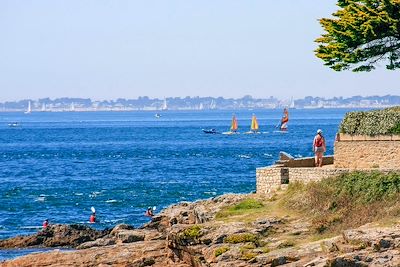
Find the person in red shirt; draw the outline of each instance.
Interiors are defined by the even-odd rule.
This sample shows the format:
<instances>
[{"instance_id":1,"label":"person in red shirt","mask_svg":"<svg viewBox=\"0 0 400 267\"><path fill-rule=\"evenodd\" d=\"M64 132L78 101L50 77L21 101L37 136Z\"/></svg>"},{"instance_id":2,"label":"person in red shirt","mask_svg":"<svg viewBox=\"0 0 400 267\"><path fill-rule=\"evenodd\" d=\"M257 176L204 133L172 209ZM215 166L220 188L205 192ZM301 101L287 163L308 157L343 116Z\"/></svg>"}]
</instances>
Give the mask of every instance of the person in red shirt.
<instances>
[{"instance_id":1,"label":"person in red shirt","mask_svg":"<svg viewBox=\"0 0 400 267\"><path fill-rule=\"evenodd\" d=\"M325 139L322 134L322 130L318 128L317 133L317 134L314 139L313 144L313 151L315 154L315 166L318 167L322 167L323 156L326 151L326 144Z\"/></svg>"},{"instance_id":2,"label":"person in red shirt","mask_svg":"<svg viewBox=\"0 0 400 267\"><path fill-rule=\"evenodd\" d=\"M46 220L44 220L42 227L43 225L43 229L45 229L49 226L49 222L47 218Z\"/></svg>"},{"instance_id":3,"label":"person in red shirt","mask_svg":"<svg viewBox=\"0 0 400 267\"><path fill-rule=\"evenodd\" d=\"M89 222L91 223L95 223L96 221L96 214L94 211L90 217Z\"/></svg>"}]
</instances>

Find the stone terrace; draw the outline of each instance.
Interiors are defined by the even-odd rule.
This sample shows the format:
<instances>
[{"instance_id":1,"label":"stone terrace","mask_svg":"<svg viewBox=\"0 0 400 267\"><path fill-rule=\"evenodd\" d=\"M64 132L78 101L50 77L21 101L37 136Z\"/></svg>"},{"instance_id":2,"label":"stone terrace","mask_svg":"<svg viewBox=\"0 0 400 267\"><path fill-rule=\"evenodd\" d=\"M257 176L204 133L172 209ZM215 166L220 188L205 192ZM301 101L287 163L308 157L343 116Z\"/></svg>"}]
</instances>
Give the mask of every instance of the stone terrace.
<instances>
[{"instance_id":1,"label":"stone terrace","mask_svg":"<svg viewBox=\"0 0 400 267\"><path fill-rule=\"evenodd\" d=\"M314 157L302 158L294 158L290 155L284 152L280 152L280 159L272 166L257 168L256 173L256 190L259 195L269 195L280 189L285 189L289 183L297 181L307 183L311 181L316 181L356 170L361 171L369 171L378 170L382 172L400 171L400 136L396 135L390 136L378 136L374 137L364 136L352 136L340 134L335 143L335 155L325 156L323 159L323 168L318 168L314 167Z\"/></svg>"}]
</instances>

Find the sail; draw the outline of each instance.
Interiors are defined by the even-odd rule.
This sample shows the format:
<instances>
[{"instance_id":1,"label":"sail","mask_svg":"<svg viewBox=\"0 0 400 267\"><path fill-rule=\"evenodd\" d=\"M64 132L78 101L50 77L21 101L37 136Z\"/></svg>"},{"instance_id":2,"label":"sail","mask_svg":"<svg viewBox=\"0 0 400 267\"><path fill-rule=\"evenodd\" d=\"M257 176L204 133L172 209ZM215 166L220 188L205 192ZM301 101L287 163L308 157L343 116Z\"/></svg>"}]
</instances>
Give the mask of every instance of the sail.
<instances>
[{"instance_id":1,"label":"sail","mask_svg":"<svg viewBox=\"0 0 400 267\"><path fill-rule=\"evenodd\" d=\"M167 100L168 99L164 98L163 104L161 109L163 110L167 110L168 108L167 104Z\"/></svg>"},{"instance_id":2,"label":"sail","mask_svg":"<svg viewBox=\"0 0 400 267\"><path fill-rule=\"evenodd\" d=\"M287 109L285 107L284 112L281 122L283 125L283 123L287 123L289 120L289 113Z\"/></svg>"},{"instance_id":3,"label":"sail","mask_svg":"<svg viewBox=\"0 0 400 267\"><path fill-rule=\"evenodd\" d=\"M280 125L281 130L286 130L287 128L287 124L289 120L289 114L288 109L285 108L284 111L283 118L282 116L281 123L281 127Z\"/></svg>"},{"instance_id":4,"label":"sail","mask_svg":"<svg viewBox=\"0 0 400 267\"><path fill-rule=\"evenodd\" d=\"M238 123L236 118L235 115L233 115L231 125L231 131L234 132L238 130Z\"/></svg>"},{"instance_id":5,"label":"sail","mask_svg":"<svg viewBox=\"0 0 400 267\"><path fill-rule=\"evenodd\" d=\"M258 131L259 127L257 119L255 115L252 116L251 129L253 131Z\"/></svg>"},{"instance_id":6,"label":"sail","mask_svg":"<svg viewBox=\"0 0 400 267\"><path fill-rule=\"evenodd\" d=\"M31 105L31 101L28 102L28 107L26 111L23 113L28 114L32 112Z\"/></svg>"}]
</instances>

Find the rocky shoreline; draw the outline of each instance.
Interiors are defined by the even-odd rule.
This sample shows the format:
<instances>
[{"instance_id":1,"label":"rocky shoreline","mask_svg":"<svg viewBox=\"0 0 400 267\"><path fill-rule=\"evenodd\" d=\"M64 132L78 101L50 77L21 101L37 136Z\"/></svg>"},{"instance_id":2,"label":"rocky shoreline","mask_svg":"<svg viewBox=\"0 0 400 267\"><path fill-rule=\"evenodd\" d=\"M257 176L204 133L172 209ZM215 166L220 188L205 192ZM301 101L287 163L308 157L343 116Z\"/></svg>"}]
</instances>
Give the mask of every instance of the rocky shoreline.
<instances>
[{"instance_id":1,"label":"rocky shoreline","mask_svg":"<svg viewBox=\"0 0 400 267\"><path fill-rule=\"evenodd\" d=\"M0 266L162 266L203 266L344 266L400 266L400 226L382 227L371 224L355 229L345 230L341 235L309 242L294 243L291 241L306 239L310 232L308 220L274 215L266 217L242 220L221 220L217 215L222 209L237 204L246 199L257 197L253 195L241 195L229 194L211 199L189 203L181 203L169 207L153 218L151 222L138 229L128 225L118 225L112 229L98 231L82 225L54 225L34 235L12 238L0 241L0 249L35 247L61 247L76 248L74 251L54 251L43 253L37 253L2 262Z\"/></svg>"}]
</instances>

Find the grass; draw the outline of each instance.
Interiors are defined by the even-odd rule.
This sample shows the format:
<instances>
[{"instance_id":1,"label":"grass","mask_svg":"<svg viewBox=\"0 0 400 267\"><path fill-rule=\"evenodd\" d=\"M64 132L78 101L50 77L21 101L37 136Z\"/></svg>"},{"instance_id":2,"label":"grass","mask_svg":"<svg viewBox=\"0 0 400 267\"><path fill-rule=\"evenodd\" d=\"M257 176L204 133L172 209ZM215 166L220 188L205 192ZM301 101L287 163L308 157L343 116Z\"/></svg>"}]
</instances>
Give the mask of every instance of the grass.
<instances>
[{"instance_id":1,"label":"grass","mask_svg":"<svg viewBox=\"0 0 400 267\"><path fill-rule=\"evenodd\" d=\"M282 196L280 200L281 204L287 208L303 212L305 216L310 216L312 223L312 228L316 234L337 233L344 229L357 227L370 222L377 221L384 218L387 219L400 214L400 207L398 203L400 199L400 173L391 173L385 174L377 171L375 172L355 172L343 175L333 178L325 179L319 182L313 182L306 185L298 183L294 183L290 184L288 190Z\"/></svg>"},{"instance_id":2,"label":"grass","mask_svg":"<svg viewBox=\"0 0 400 267\"><path fill-rule=\"evenodd\" d=\"M280 244L279 244L277 248L280 249L291 247L295 246L295 245L294 241L290 240L285 240L285 241Z\"/></svg>"},{"instance_id":3,"label":"grass","mask_svg":"<svg viewBox=\"0 0 400 267\"><path fill-rule=\"evenodd\" d=\"M182 232L182 238L187 239L194 239L200 237L201 237L202 233L201 232L201 227L197 225L194 225L186 229Z\"/></svg>"},{"instance_id":4,"label":"grass","mask_svg":"<svg viewBox=\"0 0 400 267\"><path fill-rule=\"evenodd\" d=\"M247 233L241 233L237 234L234 234L227 236L224 240L225 243L229 243L233 244L244 243L248 242L257 243L258 242L258 238L255 234Z\"/></svg>"},{"instance_id":5,"label":"grass","mask_svg":"<svg viewBox=\"0 0 400 267\"><path fill-rule=\"evenodd\" d=\"M216 214L216 218L218 219L225 218L232 216L247 214L253 212L257 212L264 208L264 204L261 201L251 198L244 200L237 204L233 206L227 207L223 209Z\"/></svg>"},{"instance_id":6,"label":"grass","mask_svg":"<svg viewBox=\"0 0 400 267\"><path fill-rule=\"evenodd\" d=\"M230 247L226 246L222 246L222 247L217 248L214 252L215 257L217 257L230 250Z\"/></svg>"}]
</instances>

